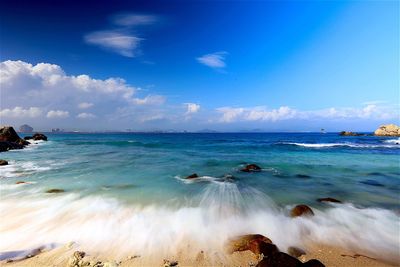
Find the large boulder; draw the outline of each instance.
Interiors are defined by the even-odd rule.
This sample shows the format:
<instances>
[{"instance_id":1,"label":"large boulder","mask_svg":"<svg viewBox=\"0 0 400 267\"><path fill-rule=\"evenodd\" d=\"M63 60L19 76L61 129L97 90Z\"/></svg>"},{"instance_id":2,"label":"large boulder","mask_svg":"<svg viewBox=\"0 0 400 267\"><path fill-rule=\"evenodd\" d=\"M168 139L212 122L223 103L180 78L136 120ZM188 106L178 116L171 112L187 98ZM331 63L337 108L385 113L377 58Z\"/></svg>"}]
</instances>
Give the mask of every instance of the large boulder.
<instances>
[{"instance_id":1,"label":"large boulder","mask_svg":"<svg viewBox=\"0 0 400 267\"><path fill-rule=\"evenodd\" d=\"M24 148L24 145L19 144L14 142L2 141L0 141L0 152L3 152L14 149L20 149Z\"/></svg>"},{"instance_id":2,"label":"large boulder","mask_svg":"<svg viewBox=\"0 0 400 267\"><path fill-rule=\"evenodd\" d=\"M374 135L379 136L400 136L400 127L394 124L389 124L387 125L383 125L378 128L374 133Z\"/></svg>"},{"instance_id":3,"label":"large boulder","mask_svg":"<svg viewBox=\"0 0 400 267\"><path fill-rule=\"evenodd\" d=\"M303 263L299 260L287 254L282 252L278 252L271 255L265 258L259 262L256 266L257 267L299 267L303 265Z\"/></svg>"},{"instance_id":4,"label":"large boulder","mask_svg":"<svg viewBox=\"0 0 400 267\"><path fill-rule=\"evenodd\" d=\"M20 149L29 144L30 143L20 138L12 126L4 126L0 128L0 152L9 151L7 150L16 149Z\"/></svg>"},{"instance_id":5,"label":"large boulder","mask_svg":"<svg viewBox=\"0 0 400 267\"><path fill-rule=\"evenodd\" d=\"M0 159L0 166L8 165L8 161Z\"/></svg>"},{"instance_id":6,"label":"large boulder","mask_svg":"<svg viewBox=\"0 0 400 267\"><path fill-rule=\"evenodd\" d=\"M47 136L43 135L45 134L39 133L35 133L32 138L36 141L41 140L47 141Z\"/></svg>"}]
</instances>

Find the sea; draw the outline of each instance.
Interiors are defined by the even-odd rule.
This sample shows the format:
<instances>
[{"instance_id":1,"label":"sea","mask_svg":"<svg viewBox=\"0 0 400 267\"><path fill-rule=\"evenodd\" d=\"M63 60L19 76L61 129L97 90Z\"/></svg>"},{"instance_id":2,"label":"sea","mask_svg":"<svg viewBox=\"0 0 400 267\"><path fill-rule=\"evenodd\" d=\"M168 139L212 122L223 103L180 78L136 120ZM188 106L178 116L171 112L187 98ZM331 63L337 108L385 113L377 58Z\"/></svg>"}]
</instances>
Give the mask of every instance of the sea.
<instances>
[{"instance_id":1,"label":"sea","mask_svg":"<svg viewBox=\"0 0 400 267\"><path fill-rule=\"evenodd\" d=\"M392 137L358 136L340 136L335 133L58 133L47 133L48 141L33 141L28 148L1 153L0 158L8 160L9 166L0 166L0 260L11 256L16 257L38 247L52 248L73 242L91 253L110 253L117 258L135 254L142 255L156 253L161 255L174 253L184 247L195 253L199 251L221 254L227 240L237 235L255 233L267 236L283 251L292 246L303 247L311 243L341 246L363 252L374 257L400 262L400 139ZM290 209L299 204L305 204L313 209L315 216L290 218ZM259 172L241 172L244 165L255 163L263 169ZM330 197L338 199L344 203L319 203L317 198ZM46 193L51 189L62 189L62 193ZM194 172L200 177L194 179L185 179Z\"/></svg>"}]
</instances>

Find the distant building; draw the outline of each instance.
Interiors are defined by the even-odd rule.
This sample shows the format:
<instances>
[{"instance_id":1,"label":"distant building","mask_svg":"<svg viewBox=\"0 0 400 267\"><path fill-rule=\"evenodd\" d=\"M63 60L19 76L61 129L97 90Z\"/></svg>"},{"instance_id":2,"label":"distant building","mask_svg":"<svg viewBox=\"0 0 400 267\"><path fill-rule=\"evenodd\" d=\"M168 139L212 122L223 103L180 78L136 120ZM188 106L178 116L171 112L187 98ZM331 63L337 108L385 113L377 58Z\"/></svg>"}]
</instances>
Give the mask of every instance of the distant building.
<instances>
[{"instance_id":1,"label":"distant building","mask_svg":"<svg viewBox=\"0 0 400 267\"><path fill-rule=\"evenodd\" d=\"M29 133L33 132L33 128L30 126L26 124L22 125L19 127L19 132Z\"/></svg>"}]
</instances>

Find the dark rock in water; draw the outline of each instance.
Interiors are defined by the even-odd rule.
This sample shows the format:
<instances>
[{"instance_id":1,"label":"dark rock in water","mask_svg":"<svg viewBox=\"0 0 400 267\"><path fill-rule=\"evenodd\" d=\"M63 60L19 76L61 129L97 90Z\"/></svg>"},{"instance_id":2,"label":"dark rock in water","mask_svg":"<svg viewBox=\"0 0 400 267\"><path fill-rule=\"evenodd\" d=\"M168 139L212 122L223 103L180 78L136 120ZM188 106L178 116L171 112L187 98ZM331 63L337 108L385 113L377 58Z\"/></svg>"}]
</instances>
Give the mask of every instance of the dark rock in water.
<instances>
[{"instance_id":1,"label":"dark rock in water","mask_svg":"<svg viewBox=\"0 0 400 267\"><path fill-rule=\"evenodd\" d=\"M0 166L8 165L8 161L0 159Z\"/></svg>"},{"instance_id":2,"label":"dark rock in water","mask_svg":"<svg viewBox=\"0 0 400 267\"><path fill-rule=\"evenodd\" d=\"M3 152L14 149L23 149L24 147L25 146L14 142L4 141L0 141L0 152Z\"/></svg>"},{"instance_id":3,"label":"dark rock in water","mask_svg":"<svg viewBox=\"0 0 400 267\"><path fill-rule=\"evenodd\" d=\"M39 133L35 133L33 136L33 140L37 141L38 140L42 140L47 141L47 136L46 136L43 134Z\"/></svg>"},{"instance_id":4,"label":"dark rock in water","mask_svg":"<svg viewBox=\"0 0 400 267\"><path fill-rule=\"evenodd\" d=\"M328 197L326 198L318 198L317 201L320 202L328 202L337 203L341 203L343 202L334 198Z\"/></svg>"},{"instance_id":5,"label":"dark rock in water","mask_svg":"<svg viewBox=\"0 0 400 267\"><path fill-rule=\"evenodd\" d=\"M14 184L27 184L27 182L23 181L18 181Z\"/></svg>"},{"instance_id":6,"label":"dark rock in water","mask_svg":"<svg viewBox=\"0 0 400 267\"><path fill-rule=\"evenodd\" d=\"M186 179L194 179L200 177L195 173L194 173L190 175L185 178Z\"/></svg>"},{"instance_id":7,"label":"dark rock in water","mask_svg":"<svg viewBox=\"0 0 400 267\"><path fill-rule=\"evenodd\" d=\"M311 176L303 174L297 174L296 177L299 178L311 178Z\"/></svg>"},{"instance_id":8,"label":"dark rock in water","mask_svg":"<svg viewBox=\"0 0 400 267\"><path fill-rule=\"evenodd\" d=\"M62 189L49 189L51 190L47 190L46 193L62 193L66 191Z\"/></svg>"},{"instance_id":9,"label":"dark rock in water","mask_svg":"<svg viewBox=\"0 0 400 267\"><path fill-rule=\"evenodd\" d=\"M297 258L301 256L306 254L307 253L303 250L299 248L295 247L289 247L288 250L288 254L292 256Z\"/></svg>"},{"instance_id":10,"label":"dark rock in water","mask_svg":"<svg viewBox=\"0 0 400 267\"><path fill-rule=\"evenodd\" d=\"M325 265L318 260L314 259L312 259L304 263L303 264L302 266L305 267L325 267Z\"/></svg>"},{"instance_id":11,"label":"dark rock in water","mask_svg":"<svg viewBox=\"0 0 400 267\"><path fill-rule=\"evenodd\" d=\"M259 165L253 164L249 164L245 166L246 167L240 170L243 172L257 172L261 171L261 167L257 166Z\"/></svg>"},{"instance_id":12,"label":"dark rock in water","mask_svg":"<svg viewBox=\"0 0 400 267\"><path fill-rule=\"evenodd\" d=\"M380 187L383 187L384 185L374 180L369 179L367 180L366 180L359 182L367 185L368 185Z\"/></svg>"},{"instance_id":13,"label":"dark rock in water","mask_svg":"<svg viewBox=\"0 0 400 267\"><path fill-rule=\"evenodd\" d=\"M278 252L271 255L265 258L259 262L256 266L257 267L298 267L303 266L303 263L297 259L287 254L282 252Z\"/></svg>"},{"instance_id":14,"label":"dark rock in water","mask_svg":"<svg viewBox=\"0 0 400 267\"><path fill-rule=\"evenodd\" d=\"M259 243L263 242L267 243L272 244L272 241L268 238L262 235L258 234L248 234L250 235L246 235L238 236L234 238L227 241L226 246L226 250L230 253L232 253L238 251L253 250L257 251L257 249L260 249ZM252 251L255 253L257 252Z\"/></svg>"},{"instance_id":15,"label":"dark rock in water","mask_svg":"<svg viewBox=\"0 0 400 267\"><path fill-rule=\"evenodd\" d=\"M345 131L342 131L338 134L341 136L364 136L367 134L362 134L358 133Z\"/></svg>"},{"instance_id":16,"label":"dark rock in water","mask_svg":"<svg viewBox=\"0 0 400 267\"><path fill-rule=\"evenodd\" d=\"M297 205L292 209L290 213L291 217L306 216L314 216L314 213L311 208L306 205Z\"/></svg>"},{"instance_id":17,"label":"dark rock in water","mask_svg":"<svg viewBox=\"0 0 400 267\"><path fill-rule=\"evenodd\" d=\"M30 140L34 138L31 136L26 136L25 135L24 140Z\"/></svg>"},{"instance_id":18,"label":"dark rock in water","mask_svg":"<svg viewBox=\"0 0 400 267\"><path fill-rule=\"evenodd\" d=\"M263 254L264 257L266 257L278 252L279 252L279 250L276 245L262 241L261 241L254 240L249 243L249 250L258 255Z\"/></svg>"}]
</instances>

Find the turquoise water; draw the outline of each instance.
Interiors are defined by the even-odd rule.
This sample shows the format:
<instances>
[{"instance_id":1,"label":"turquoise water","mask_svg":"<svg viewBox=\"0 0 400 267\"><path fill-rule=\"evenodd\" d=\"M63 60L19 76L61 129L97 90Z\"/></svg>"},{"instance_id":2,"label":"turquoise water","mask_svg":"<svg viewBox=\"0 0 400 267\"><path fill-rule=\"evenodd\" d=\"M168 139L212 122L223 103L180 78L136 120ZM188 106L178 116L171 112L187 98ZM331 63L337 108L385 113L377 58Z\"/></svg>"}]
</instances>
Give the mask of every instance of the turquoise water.
<instances>
[{"instance_id":1,"label":"turquoise water","mask_svg":"<svg viewBox=\"0 0 400 267\"><path fill-rule=\"evenodd\" d=\"M1 158L8 160L11 165L0 168L2 218L8 218L1 223L3 240L13 239L13 245L1 243L0 250L27 249L40 244L64 243L72 240L98 251L102 239L98 237L99 229L103 229L101 234L114 246L123 241L124 246L139 250L146 244L147 252L155 249L148 240L155 230L159 235L158 251L164 243L166 252L173 245L182 246L189 234L203 250L205 240L218 236L220 240L213 245L208 242L208 247L218 249L226 238L242 232L259 232L271 237L282 248L307 241L322 242L326 236L334 244L347 244L372 253L384 249L387 257L396 258L399 241L395 236L399 236L400 148L399 139L369 136L355 137L343 137L336 134L303 133L149 134L117 133L113 134L48 134L49 142L39 142L23 150L16 150L0 154ZM291 219L287 215L292 205L309 204L316 212L315 218L305 219ZM256 173L246 173L238 171L247 163L255 163L262 167L263 171ZM316 199L321 197L333 197L344 201L343 205L318 203ZM363 228L377 233L373 238L360 236L359 222L363 222ZM122 239L117 227L135 236L135 241ZM63 189L66 193L50 194L44 192L51 188ZM196 172L201 178L188 181L183 178ZM306 240L300 237L305 228L313 232ZM381 244L378 248L360 243L377 241ZM19 225L20 220L30 220L29 227ZM291 231L292 237L283 237L281 232ZM171 241L171 234L181 236L180 240ZM28 183L15 185L16 181L24 181ZM37 231L41 232L41 238L37 238Z\"/></svg>"}]
</instances>

